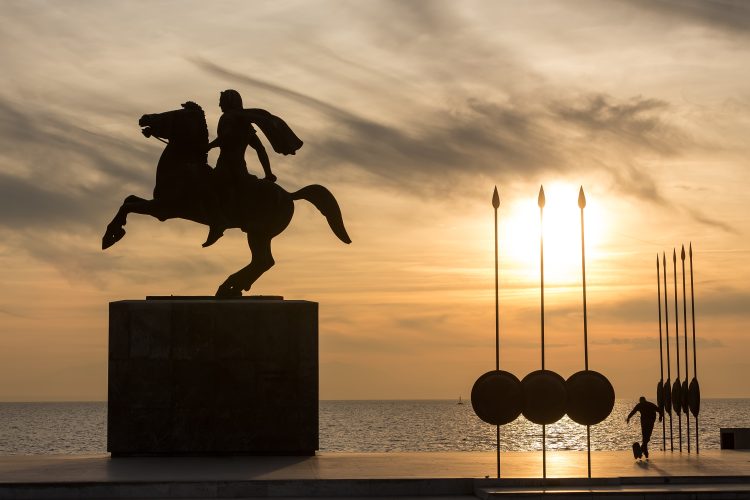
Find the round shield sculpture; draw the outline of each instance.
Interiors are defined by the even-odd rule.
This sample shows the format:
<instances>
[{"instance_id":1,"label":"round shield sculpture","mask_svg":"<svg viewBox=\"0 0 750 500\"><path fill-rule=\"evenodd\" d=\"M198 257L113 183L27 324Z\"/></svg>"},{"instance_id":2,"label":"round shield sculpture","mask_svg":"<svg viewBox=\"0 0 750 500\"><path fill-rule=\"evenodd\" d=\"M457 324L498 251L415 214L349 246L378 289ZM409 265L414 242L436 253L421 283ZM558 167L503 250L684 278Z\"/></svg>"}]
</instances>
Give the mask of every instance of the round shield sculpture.
<instances>
[{"instance_id":1,"label":"round shield sculpture","mask_svg":"<svg viewBox=\"0 0 750 500\"><path fill-rule=\"evenodd\" d=\"M603 421L611 414L615 400L615 392L613 386L605 376L598 372L590 370L584 370L575 373L569 377L565 383L567 392L567 413L570 419L581 425L595 425Z\"/></svg>"},{"instance_id":2,"label":"round shield sculpture","mask_svg":"<svg viewBox=\"0 0 750 500\"><path fill-rule=\"evenodd\" d=\"M471 393L472 406L477 416L485 422L494 425L502 425L512 422L520 415L523 403L523 396L521 383L517 377L509 372L501 370L492 370L480 376L474 384Z\"/></svg>"},{"instance_id":3,"label":"round shield sculpture","mask_svg":"<svg viewBox=\"0 0 750 500\"><path fill-rule=\"evenodd\" d=\"M662 382L661 381L657 383L656 398L657 402L657 406L663 411L665 410L665 406L663 386Z\"/></svg>"},{"instance_id":4,"label":"round shield sculpture","mask_svg":"<svg viewBox=\"0 0 750 500\"><path fill-rule=\"evenodd\" d=\"M667 413L671 415L672 411L672 406L671 399L672 401L670 386L670 381L671 380L667 379L664 384L663 388L664 400L664 409Z\"/></svg>"},{"instance_id":5,"label":"round shield sculpture","mask_svg":"<svg viewBox=\"0 0 750 500\"><path fill-rule=\"evenodd\" d=\"M536 424L543 425L551 424L561 419L565 414L567 407L567 392L565 380L557 373L547 370L537 370L528 374L521 382L524 403L522 413L526 419Z\"/></svg>"},{"instance_id":6,"label":"round shield sculpture","mask_svg":"<svg viewBox=\"0 0 750 500\"><path fill-rule=\"evenodd\" d=\"M688 404L690 411L694 417L698 416L700 408L700 389L699 384L697 378L694 377L691 381L689 386L688 393Z\"/></svg>"},{"instance_id":7,"label":"round shield sculpture","mask_svg":"<svg viewBox=\"0 0 750 500\"><path fill-rule=\"evenodd\" d=\"M680 381L679 379L674 382L672 389L672 405L674 410L678 416L681 414L682 409L681 398L681 394L682 390Z\"/></svg>"},{"instance_id":8,"label":"round shield sculpture","mask_svg":"<svg viewBox=\"0 0 750 500\"><path fill-rule=\"evenodd\" d=\"M689 388L687 380L682 382L681 389L681 404L683 413L687 414L689 410L689 399L688 401L689 396L688 391L689 393Z\"/></svg>"}]
</instances>

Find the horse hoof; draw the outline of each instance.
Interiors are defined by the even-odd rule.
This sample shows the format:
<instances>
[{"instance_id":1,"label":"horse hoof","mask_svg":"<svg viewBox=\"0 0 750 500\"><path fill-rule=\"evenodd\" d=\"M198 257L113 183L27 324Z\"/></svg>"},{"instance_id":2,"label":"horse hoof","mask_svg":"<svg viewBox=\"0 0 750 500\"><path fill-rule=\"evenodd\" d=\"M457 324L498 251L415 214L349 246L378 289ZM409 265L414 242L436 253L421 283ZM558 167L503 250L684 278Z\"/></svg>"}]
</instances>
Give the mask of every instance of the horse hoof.
<instances>
[{"instance_id":1,"label":"horse hoof","mask_svg":"<svg viewBox=\"0 0 750 500\"><path fill-rule=\"evenodd\" d=\"M228 283L223 283L217 290L215 296L222 298L235 298L242 297L242 292L240 288L235 287Z\"/></svg>"},{"instance_id":2,"label":"horse hoof","mask_svg":"<svg viewBox=\"0 0 750 500\"><path fill-rule=\"evenodd\" d=\"M126 233L123 227L113 227L115 228L108 227L107 231L102 239L102 251L110 247L123 238Z\"/></svg>"}]
</instances>

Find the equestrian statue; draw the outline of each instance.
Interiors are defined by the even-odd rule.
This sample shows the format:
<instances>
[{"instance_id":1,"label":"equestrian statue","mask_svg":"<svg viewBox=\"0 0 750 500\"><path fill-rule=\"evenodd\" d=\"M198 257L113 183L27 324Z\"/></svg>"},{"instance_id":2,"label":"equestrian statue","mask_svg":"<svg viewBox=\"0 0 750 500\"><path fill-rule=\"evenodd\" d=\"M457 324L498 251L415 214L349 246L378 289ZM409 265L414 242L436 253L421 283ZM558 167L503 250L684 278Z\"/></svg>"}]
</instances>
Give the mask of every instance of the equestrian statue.
<instances>
[{"instance_id":1,"label":"equestrian statue","mask_svg":"<svg viewBox=\"0 0 750 500\"><path fill-rule=\"evenodd\" d=\"M310 185L290 194L276 183L276 176L272 173L268 155L253 126L258 126L277 153L287 155L296 153L303 143L282 119L262 109L244 109L240 95L235 89L221 92L219 104L223 112L217 128L217 138L209 144L204 110L191 100L181 105L181 109L142 116L139 121L144 136L157 138L166 144L157 166L153 200L131 195L127 197L108 226L102 240L102 249L107 249L124 237L128 213L149 215L163 221L174 218L187 219L210 227L204 247L212 245L230 228L238 228L245 232L252 255L250 264L229 276L219 287L216 293L217 297L238 297L275 264L271 251L271 240L288 226L294 213L294 200L303 199L313 204L326 218L334 234L344 243L351 243L336 198L322 185ZM254 148L266 176L262 179L248 173L244 157L247 146ZM219 146L220 152L215 169L207 164L208 150Z\"/></svg>"}]
</instances>

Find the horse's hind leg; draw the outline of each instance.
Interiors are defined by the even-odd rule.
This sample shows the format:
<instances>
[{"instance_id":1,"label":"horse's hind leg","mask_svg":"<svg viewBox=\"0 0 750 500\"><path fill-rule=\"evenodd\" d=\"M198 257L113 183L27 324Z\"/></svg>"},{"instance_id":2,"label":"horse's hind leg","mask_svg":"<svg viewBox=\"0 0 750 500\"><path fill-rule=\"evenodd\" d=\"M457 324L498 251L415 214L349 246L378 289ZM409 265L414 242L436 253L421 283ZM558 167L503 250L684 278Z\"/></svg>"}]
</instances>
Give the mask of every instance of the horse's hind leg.
<instances>
[{"instance_id":1,"label":"horse's hind leg","mask_svg":"<svg viewBox=\"0 0 750 500\"><path fill-rule=\"evenodd\" d=\"M254 237L248 234L248 243L252 253L252 259L250 264L228 277L219 287L215 296L224 297L237 297L241 296L243 290L247 291L261 275L270 269L275 263L271 251L271 238L266 236L260 237L256 236Z\"/></svg>"}]
</instances>

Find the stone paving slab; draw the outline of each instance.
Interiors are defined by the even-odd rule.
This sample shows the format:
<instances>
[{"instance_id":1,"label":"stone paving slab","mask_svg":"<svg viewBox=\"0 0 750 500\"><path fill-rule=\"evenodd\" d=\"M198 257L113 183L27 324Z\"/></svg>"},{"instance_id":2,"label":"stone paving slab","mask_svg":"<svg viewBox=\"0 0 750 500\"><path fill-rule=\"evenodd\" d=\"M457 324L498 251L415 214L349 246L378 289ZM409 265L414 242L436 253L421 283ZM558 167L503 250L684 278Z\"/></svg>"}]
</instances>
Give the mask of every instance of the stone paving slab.
<instances>
[{"instance_id":1,"label":"stone paving slab","mask_svg":"<svg viewBox=\"0 0 750 500\"><path fill-rule=\"evenodd\" d=\"M592 479L586 478L586 452L551 452L547 454L547 479L542 478L541 453L511 452L501 454L502 479L496 479L495 454L478 452L408 453L321 453L312 457L145 457L111 458L107 455L83 456L0 456L0 499L85 498L171 498L360 498L376 496L395 498L455 497L460 498L540 498L554 496L573 498L750 498L750 451L710 450L697 455L656 452L650 462L635 462L629 452L592 452Z\"/></svg>"},{"instance_id":2,"label":"stone paving slab","mask_svg":"<svg viewBox=\"0 0 750 500\"><path fill-rule=\"evenodd\" d=\"M111 458L107 455L0 456L0 483L17 482L122 481L277 480L327 479L492 478L496 477L495 453L489 452L380 453L329 453L308 457L141 457ZM734 476L750 476L750 451L708 450L695 455L666 452L653 452L650 462L635 462L630 453L622 451L592 452L592 477L601 478L686 476L691 477ZM501 477L506 478L542 478L541 452L508 452L501 454ZM547 452L547 478L586 477L586 453L575 451Z\"/></svg>"}]
</instances>

